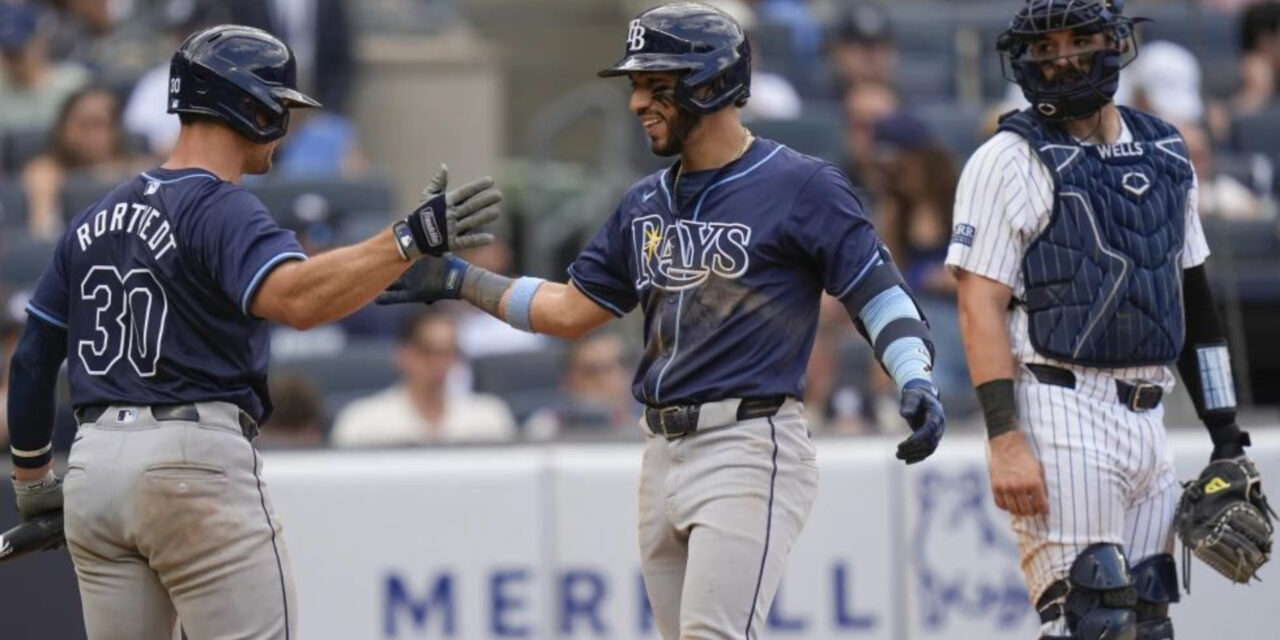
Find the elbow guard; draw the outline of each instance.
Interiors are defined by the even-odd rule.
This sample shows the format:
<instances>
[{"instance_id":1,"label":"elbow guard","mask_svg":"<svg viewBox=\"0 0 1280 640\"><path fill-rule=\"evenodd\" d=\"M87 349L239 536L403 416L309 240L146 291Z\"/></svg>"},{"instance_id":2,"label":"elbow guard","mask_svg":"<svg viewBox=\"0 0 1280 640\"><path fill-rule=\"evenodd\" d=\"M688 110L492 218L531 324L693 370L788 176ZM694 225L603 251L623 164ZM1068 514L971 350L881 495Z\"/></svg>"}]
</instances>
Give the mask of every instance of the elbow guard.
<instances>
[{"instance_id":1,"label":"elbow guard","mask_svg":"<svg viewBox=\"0 0 1280 640\"><path fill-rule=\"evenodd\" d=\"M860 333L872 344L877 360L900 388L911 379L921 379L932 382L931 376L934 348L927 321L908 292L905 282L895 265L882 254L880 261L853 291L842 300Z\"/></svg>"}]
</instances>

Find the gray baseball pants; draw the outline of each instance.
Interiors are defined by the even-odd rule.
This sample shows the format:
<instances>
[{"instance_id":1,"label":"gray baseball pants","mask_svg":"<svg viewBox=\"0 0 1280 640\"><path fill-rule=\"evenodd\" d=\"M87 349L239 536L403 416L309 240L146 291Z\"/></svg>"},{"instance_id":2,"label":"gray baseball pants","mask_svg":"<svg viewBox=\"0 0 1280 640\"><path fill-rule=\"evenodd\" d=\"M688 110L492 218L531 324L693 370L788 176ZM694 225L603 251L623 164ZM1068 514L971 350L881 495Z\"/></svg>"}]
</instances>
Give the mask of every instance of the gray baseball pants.
<instances>
[{"instance_id":1,"label":"gray baseball pants","mask_svg":"<svg viewBox=\"0 0 1280 640\"><path fill-rule=\"evenodd\" d=\"M148 407L112 406L94 422L81 425L72 448L65 480L65 526L68 545L77 572L88 640L170 640L179 621L190 640L288 640L297 637L294 587L280 526L260 477L261 459L239 427L238 408L226 402L198 403L199 422L155 421Z\"/></svg>"},{"instance_id":2,"label":"gray baseball pants","mask_svg":"<svg viewBox=\"0 0 1280 640\"><path fill-rule=\"evenodd\" d=\"M640 543L643 577L657 627L665 640L754 639L764 632L768 611L783 575L789 553L811 510L819 486L816 454L799 403L789 399L774 417L748 420L672 440L650 434L646 442L639 495Z\"/></svg>"}]
</instances>

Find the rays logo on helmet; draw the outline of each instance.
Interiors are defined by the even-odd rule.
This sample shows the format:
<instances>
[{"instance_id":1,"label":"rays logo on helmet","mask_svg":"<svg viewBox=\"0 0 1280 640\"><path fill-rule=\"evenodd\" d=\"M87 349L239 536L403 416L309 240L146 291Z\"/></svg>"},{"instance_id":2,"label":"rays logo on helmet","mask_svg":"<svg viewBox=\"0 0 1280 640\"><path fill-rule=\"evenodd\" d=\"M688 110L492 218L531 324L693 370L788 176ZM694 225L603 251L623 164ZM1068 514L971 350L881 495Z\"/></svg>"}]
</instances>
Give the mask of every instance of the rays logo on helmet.
<instances>
[{"instance_id":1,"label":"rays logo on helmet","mask_svg":"<svg viewBox=\"0 0 1280 640\"><path fill-rule=\"evenodd\" d=\"M628 46L630 51L636 51L642 49L645 45L645 38L646 30L639 19L635 19L630 22L627 37Z\"/></svg>"},{"instance_id":2,"label":"rays logo on helmet","mask_svg":"<svg viewBox=\"0 0 1280 640\"><path fill-rule=\"evenodd\" d=\"M634 219L631 224L635 255L638 263L636 289L642 289L650 285L664 291L679 291L703 285L712 275L727 279L738 279L747 272L749 265L748 247L752 228L738 223L709 223L681 220L669 225L657 214Z\"/></svg>"}]
</instances>

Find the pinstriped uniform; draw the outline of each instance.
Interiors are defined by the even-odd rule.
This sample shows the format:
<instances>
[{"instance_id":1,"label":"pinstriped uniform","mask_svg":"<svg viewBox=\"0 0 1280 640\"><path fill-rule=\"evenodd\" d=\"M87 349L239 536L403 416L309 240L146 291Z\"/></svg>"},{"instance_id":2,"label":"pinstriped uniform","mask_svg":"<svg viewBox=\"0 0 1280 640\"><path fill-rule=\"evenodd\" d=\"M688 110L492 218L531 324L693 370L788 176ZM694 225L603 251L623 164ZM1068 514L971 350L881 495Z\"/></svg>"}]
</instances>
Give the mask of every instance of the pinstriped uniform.
<instances>
[{"instance_id":1,"label":"pinstriped uniform","mask_svg":"<svg viewBox=\"0 0 1280 640\"><path fill-rule=\"evenodd\" d=\"M1044 468L1050 515L1012 518L1020 542L1022 565L1033 603L1050 584L1065 577L1077 554L1091 544L1103 542L1123 545L1131 564L1172 549L1171 527L1177 492L1163 421L1163 405L1141 413L1129 410L1118 400L1115 380L1153 382L1170 392L1175 382L1171 369L1162 365L1103 369L1063 363L1036 353L1029 337L1027 313L1021 304L1010 310L1007 319L1012 354L1017 364L1016 398L1019 423ZM1006 284L1018 299L1025 293L1021 263L1030 243L1048 226L1053 208L1054 178L1026 139L1012 132L999 132L977 150L967 163L958 186L954 216L956 228L946 261L951 268L967 271ZM1183 270L1203 263L1209 253L1196 208L1196 187L1194 183L1187 199L1184 247L1178 259ZM1025 364L1044 364L1072 371L1076 381L1075 389L1039 383ZM1133 137L1122 117L1122 133L1116 144L1131 142ZM1048 633L1063 633L1065 620L1059 619ZM1153 149L1151 153L1172 153L1165 149Z\"/></svg>"}]
</instances>

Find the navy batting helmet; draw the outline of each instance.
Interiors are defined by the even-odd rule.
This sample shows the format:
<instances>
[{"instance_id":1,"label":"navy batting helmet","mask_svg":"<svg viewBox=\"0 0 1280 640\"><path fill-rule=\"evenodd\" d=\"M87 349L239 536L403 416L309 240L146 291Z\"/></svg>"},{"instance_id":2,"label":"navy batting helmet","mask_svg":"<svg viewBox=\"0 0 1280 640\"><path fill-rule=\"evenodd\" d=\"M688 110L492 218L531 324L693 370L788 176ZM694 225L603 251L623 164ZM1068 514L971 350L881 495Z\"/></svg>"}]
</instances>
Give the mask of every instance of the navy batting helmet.
<instances>
[{"instance_id":1,"label":"navy batting helmet","mask_svg":"<svg viewBox=\"0 0 1280 640\"><path fill-rule=\"evenodd\" d=\"M672 3L646 10L629 23L624 56L612 66L599 72L599 77L611 77L636 72L685 71L675 89L675 101L681 108L700 115L710 114L732 104L738 106L745 106L750 90L751 62L750 45L742 28L726 13L710 6L697 3Z\"/></svg>"},{"instance_id":2,"label":"navy batting helmet","mask_svg":"<svg viewBox=\"0 0 1280 640\"><path fill-rule=\"evenodd\" d=\"M999 36L996 46L1001 55L1006 78L1017 83L1039 116L1049 121L1065 121L1092 115L1112 100L1118 86L1119 72L1137 56L1138 49L1133 27L1137 20L1122 16L1124 0L1028 0L1026 4L1010 21L1009 28ZM1047 34L1064 30L1083 35L1105 34L1107 43L1101 48L1075 57L1075 71L1050 80L1044 73L1045 66L1053 64L1063 56L1046 55L1036 51L1033 45Z\"/></svg>"},{"instance_id":3,"label":"navy batting helmet","mask_svg":"<svg viewBox=\"0 0 1280 640\"><path fill-rule=\"evenodd\" d=\"M235 25L220 25L203 30L189 36L175 53L171 61L168 112L203 115L221 120L246 138L257 143L266 143L284 136L287 131L290 108L316 108L321 104L297 90L295 57L290 49L276 37L260 29Z\"/></svg>"}]
</instances>

